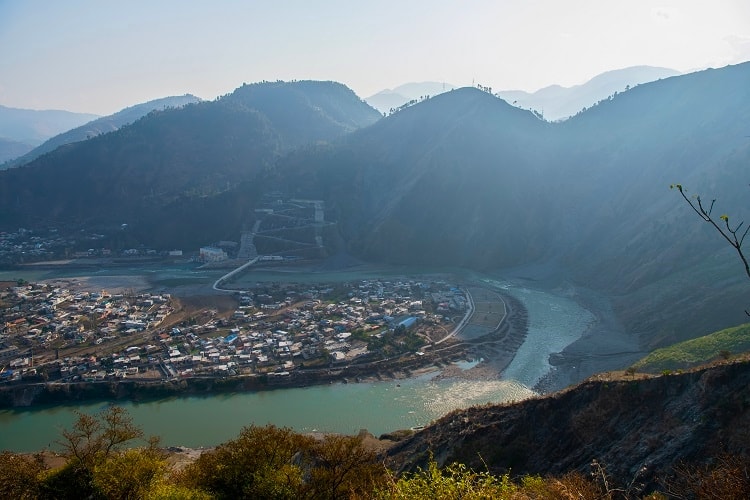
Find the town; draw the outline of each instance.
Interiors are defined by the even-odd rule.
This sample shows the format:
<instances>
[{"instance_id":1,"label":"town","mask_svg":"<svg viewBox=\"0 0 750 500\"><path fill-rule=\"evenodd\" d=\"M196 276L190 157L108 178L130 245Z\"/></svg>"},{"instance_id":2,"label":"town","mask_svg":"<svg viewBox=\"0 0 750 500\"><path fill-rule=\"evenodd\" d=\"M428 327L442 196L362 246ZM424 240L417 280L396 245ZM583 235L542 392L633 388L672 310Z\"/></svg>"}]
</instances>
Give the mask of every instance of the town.
<instances>
[{"instance_id":1,"label":"town","mask_svg":"<svg viewBox=\"0 0 750 500\"><path fill-rule=\"evenodd\" d=\"M113 235L127 230L127 224L122 224L115 230L110 230L107 235L86 231L74 231L69 228L65 229L49 228L45 230L19 228L13 232L0 232L0 269L15 269L23 265L39 267L56 264L56 259L75 260L83 267L89 267L102 262L146 260L173 260L184 257L181 250L166 250L159 251L140 245L134 248L128 246L112 249Z\"/></svg>"},{"instance_id":2,"label":"town","mask_svg":"<svg viewBox=\"0 0 750 500\"><path fill-rule=\"evenodd\" d=\"M163 381L197 377L222 377L262 375L280 379L295 371L382 362L405 356L418 357L436 343L450 338L470 308L468 292L443 280L392 278L323 285L258 283L253 290L233 293L235 309L223 312L213 309L190 310L180 305L179 299L166 294L82 290L74 280L59 280L45 283L5 282L0 293L0 384L36 383L87 382L132 378Z\"/></svg>"}]
</instances>

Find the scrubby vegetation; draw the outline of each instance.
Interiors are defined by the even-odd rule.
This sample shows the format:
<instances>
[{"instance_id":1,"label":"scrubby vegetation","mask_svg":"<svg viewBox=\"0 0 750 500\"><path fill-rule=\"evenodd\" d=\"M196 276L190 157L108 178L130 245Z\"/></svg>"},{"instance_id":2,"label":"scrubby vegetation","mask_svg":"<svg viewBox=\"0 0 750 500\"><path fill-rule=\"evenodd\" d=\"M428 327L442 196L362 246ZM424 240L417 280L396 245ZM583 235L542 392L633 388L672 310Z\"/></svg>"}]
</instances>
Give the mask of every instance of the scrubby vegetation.
<instances>
[{"instance_id":1,"label":"scrubby vegetation","mask_svg":"<svg viewBox=\"0 0 750 500\"><path fill-rule=\"evenodd\" d=\"M271 426L263 427L252 426L243 429L237 438L221 445L214 450L203 454L179 474L172 476L176 483L189 489L206 492L213 498L224 499L247 498L347 498L351 497L366 498L371 491L384 480L384 469L376 459L375 453L365 448L360 437L346 436L327 436L320 440L296 433L288 429Z\"/></svg>"},{"instance_id":2,"label":"scrubby vegetation","mask_svg":"<svg viewBox=\"0 0 750 500\"><path fill-rule=\"evenodd\" d=\"M144 439L142 431L133 425L130 417L122 408L112 407L96 416L81 414L71 429L65 430L59 443L64 464L50 467L41 453L32 456L0 452L0 498L29 499L91 498L96 499L224 499L253 498L293 499L490 499L568 499L667 498L657 491L643 496L637 475L629 485L619 486L609 480L603 465L593 461L589 475L574 471L556 477L498 475L475 471L460 463L454 463L442 468L431 458L426 468L398 476L384 467L376 453L365 444L362 436L327 436L320 438L299 434L287 428L250 426L242 430L238 437L202 454L198 459L182 468L170 466L168 453L159 447L157 438ZM750 461L737 456L721 456L709 466L683 465L663 485L664 494L679 498L750 498L750 479L746 474Z\"/></svg>"}]
</instances>

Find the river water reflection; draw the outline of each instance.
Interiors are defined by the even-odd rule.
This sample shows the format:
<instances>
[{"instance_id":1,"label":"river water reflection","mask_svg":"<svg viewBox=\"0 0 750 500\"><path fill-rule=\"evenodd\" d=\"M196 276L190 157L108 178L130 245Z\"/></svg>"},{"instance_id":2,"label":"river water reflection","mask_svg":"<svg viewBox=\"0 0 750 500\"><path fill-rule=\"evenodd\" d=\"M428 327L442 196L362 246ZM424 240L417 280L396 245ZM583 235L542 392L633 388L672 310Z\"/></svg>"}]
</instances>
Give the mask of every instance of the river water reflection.
<instances>
[{"instance_id":1,"label":"river water reflection","mask_svg":"<svg viewBox=\"0 0 750 500\"><path fill-rule=\"evenodd\" d=\"M243 426L253 423L260 425L272 423L278 426L287 426L303 432L323 431L353 434L364 428L377 435L389 431L423 425L456 408L528 397L532 393L521 384L506 381L474 382L459 380L433 380L431 375L412 379L384 382L340 384L206 397L173 398L145 403L123 403L136 422L148 434L160 435L165 445L211 446L235 437ZM53 443L62 428L69 427L75 418L74 410L93 413L107 407L102 403L24 411L0 411L0 450L33 451Z\"/></svg>"},{"instance_id":2,"label":"river water reflection","mask_svg":"<svg viewBox=\"0 0 750 500\"><path fill-rule=\"evenodd\" d=\"M503 289L523 302L529 312L529 329L527 337L507 371L508 380L478 381L459 379L435 379L435 373L407 380L341 384L203 397L184 397L141 403L126 402L122 404L132 415L136 424L143 428L147 435L160 435L165 445L212 446L236 436L242 427L250 424L287 426L303 432L316 431L355 433L364 428L376 435L390 431L424 425L452 410L474 405L524 399L534 394L529 388L534 386L549 370L548 354L559 351L583 335L593 319L592 314L570 299L502 281L485 280L486 284ZM61 428L69 427L76 417L74 411L95 412L105 408L106 402L72 406L0 411L0 450L33 451L54 444ZM470 368L474 363L459 364L462 369Z\"/></svg>"}]
</instances>

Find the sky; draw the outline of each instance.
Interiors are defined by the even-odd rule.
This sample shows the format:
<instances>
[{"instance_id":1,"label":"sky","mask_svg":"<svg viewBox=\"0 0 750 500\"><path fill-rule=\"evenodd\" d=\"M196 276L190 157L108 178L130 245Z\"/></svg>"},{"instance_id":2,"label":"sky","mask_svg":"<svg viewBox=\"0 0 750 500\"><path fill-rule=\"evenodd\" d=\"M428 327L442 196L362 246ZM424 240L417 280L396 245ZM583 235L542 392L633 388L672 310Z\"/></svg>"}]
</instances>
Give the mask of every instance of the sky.
<instances>
[{"instance_id":1,"label":"sky","mask_svg":"<svg viewBox=\"0 0 750 500\"><path fill-rule=\"evenodd\" d=\"M362 98L408 82L437 81L463 87L475 83L501 90L535 90L553 84L568 86L581 84L602 72L638 65L663 66L684 72L750 61L750 0L211 0L0 0L0 105L31 109L60 109L106 115L131 105L166 96L190 93L207 100L229 93L242 84L266 80L333 80L346 84Z\"/></svg>"}]
</instances>

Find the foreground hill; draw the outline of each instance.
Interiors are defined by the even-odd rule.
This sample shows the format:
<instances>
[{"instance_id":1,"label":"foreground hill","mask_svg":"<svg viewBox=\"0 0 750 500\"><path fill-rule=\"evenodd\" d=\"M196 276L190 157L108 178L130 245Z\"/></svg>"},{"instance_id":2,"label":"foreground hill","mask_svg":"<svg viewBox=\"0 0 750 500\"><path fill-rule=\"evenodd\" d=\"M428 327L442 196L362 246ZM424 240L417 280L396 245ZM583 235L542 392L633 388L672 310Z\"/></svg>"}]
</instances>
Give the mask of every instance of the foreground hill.
<instances>
[{"instance_id":1,"label":"foreground hill","mask_svg":"<svg viewBox=\"0 0 750 500\"><path fill-rule=\"evenodd\" d=\"M514 475L530 474L559 475L572 470L588 472L593 459L604 466L613 485L625 486L631 483L644 483L646 492L663 486L680 463L701 463L725 453L747 458L750 453L746 432L750 423L750 408L747 404L750 384L750 362L744 361L695 371L683 374L631 380L627 378L596 377L568 390L545 397L508 405L480 407L451 413L402 441L389 450L386 465L400 471L425 467L432 455L440 465L458 461L476 469L500 473L511 470Z\"/></svg>"},{"instance_id":2,"label":"foreground hill","mask_svg":"<svg viewBox=\"0 0 750 500\"><path fill-rule=\"evenodd\" d=\"M162 110L173 107L181 107L187 104L199 102L200 98L187 94L183 96L166 97L131 106L111 115L95 119L81 126L54 136L32 150L24 154L13 157L13 161L0 167L7 167L23 165L63 145L86 140L99 135L114 131L127 124L132 123L150 112L157 110Z\"/></svg>"},{"instance_id":3,"label":"foreground hill","mask_svg":"<svg viewBox=\"0 0 750 500\"><path fill-rule=\"evenodd\" d=\"M61 432L57 453L47 450L33 456L0 451L0 491L4 498L133 498L383 498L534 498L685 498L748 498L750 483L746 470L750 463L748 387L750 364L744 361L704 368L687 374L657 377L601 375L560 393L516 403L479 407L452 412L423 429L398 431L376 438L363 430L356 436L297 433L287 428L247 426L235 438L208 449L158 448L159 437L147 437L122 407L106 405L98 415L80 414L71 428Z\"/></svg>"},{"instance_id":4,"label":"foreground hill","mask_svg":"<svg viewBox=\"0 0 750 500\"><path fill-rule=\"evenodd\" d=\"M34 110L8 107L0 105L0 137L35 145L39 144L53 136L81 125L97 118L97 115L59 110Z\"/></svg>"}]
</instances>

